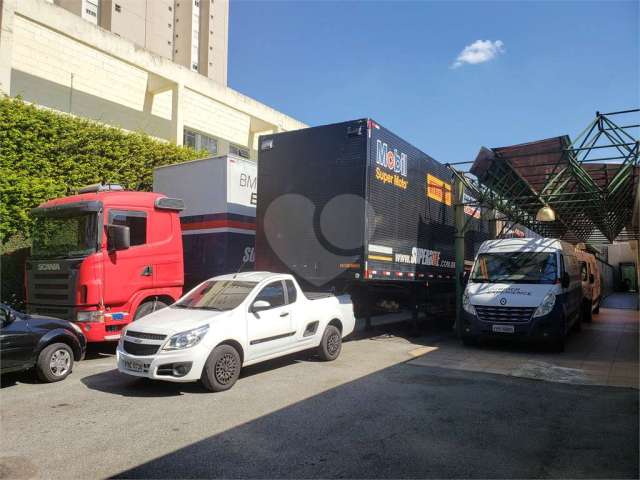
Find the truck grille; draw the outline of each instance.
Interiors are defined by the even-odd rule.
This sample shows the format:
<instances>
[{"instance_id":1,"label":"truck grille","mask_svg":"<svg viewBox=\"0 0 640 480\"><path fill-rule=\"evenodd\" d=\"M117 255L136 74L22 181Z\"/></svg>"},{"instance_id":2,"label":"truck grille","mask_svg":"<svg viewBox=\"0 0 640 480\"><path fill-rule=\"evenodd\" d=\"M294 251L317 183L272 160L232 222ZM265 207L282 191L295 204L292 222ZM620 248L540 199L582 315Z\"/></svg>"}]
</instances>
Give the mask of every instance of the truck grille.
<instances>
[{"instance_id":1,"label":"truck grille","mask_svg":"<svg viewBox=\"0 0 640 480\"><path fill-rule=\"evenodd\" d=\"M34 305L30 305L27 309L27 313L58 318L71 321L75 321L74 314L74 308L58 307L54 307Z\"/></svg>"},{"instance_id":2,"label":"truck grille","mask_svg":"<svg viewBox=\"0 0 640 480\"><path fill-rule=\"evenodd\" d=\"M123 345L124 351L133 355L146 356L155 354L160 346L155 344L138 344L124 340Z\"/></svg>"},{"instance_id":3,"label":"truck grille","mask_svg":"<svg viewBox=\"0 0 640 480\"><path fill-rule=\"evenodd\" d=\"M479 318L481 321L503 323L525 323L529 322L536 308L534 307L512 307L490 306L474 306Z\"/></svg>"},{"instance_id":4,"label":"truck grille","mask_svg":"<svg viewBox=\"0 0 640 480\"><path fill-rule=\"evenodd\" d=\"M132 337L151 340L164 340L166 337L166 335L156 334L151 333L139 332L128 330L126 333L127 336Z\"/></svg>"}]
</instances>

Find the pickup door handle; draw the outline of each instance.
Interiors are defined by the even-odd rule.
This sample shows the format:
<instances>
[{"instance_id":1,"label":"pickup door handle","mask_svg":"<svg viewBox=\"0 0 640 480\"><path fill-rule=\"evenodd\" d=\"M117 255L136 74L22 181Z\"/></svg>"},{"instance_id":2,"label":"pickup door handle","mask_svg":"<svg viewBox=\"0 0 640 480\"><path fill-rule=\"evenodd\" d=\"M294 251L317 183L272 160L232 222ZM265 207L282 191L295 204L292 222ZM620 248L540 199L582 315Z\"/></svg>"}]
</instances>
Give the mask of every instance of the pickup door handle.
<instances>
[{"instance_id":1,"label":"pickup door handle","mask_svg":"<svg viewBox=\"0 0 640 480\"><path fill-rule=\"evenodd\" d=\"M285 317L289 315L289 312L284 312L280 314L280 317Z\"/></svg>"}]
</instances>

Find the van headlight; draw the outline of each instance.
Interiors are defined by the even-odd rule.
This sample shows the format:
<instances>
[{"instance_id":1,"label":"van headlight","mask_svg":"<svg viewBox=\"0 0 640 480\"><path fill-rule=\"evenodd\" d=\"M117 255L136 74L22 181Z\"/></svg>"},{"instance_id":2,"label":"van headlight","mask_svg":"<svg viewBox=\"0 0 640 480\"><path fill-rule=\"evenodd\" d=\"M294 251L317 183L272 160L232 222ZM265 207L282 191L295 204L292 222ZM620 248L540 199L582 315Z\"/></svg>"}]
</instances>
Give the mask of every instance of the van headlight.
<instances>
[{"instance_id":1,"label":"van headlight","mask_svg":"<svg viewBox=\"0 0 640 480\"><path fill-rule=\"evenodd\" d=\"M474 307L470 302L470 298L466 290L463 294L462 301L462 306L464 310L465 311L470 314L475 315L476 315L476 312Z\"/></svg>"},{"instance_id":2,"label":"van headlight","mask_svg":"<svg viewBox=\"0 0 640 480\"><path fill-rule=\"evenodd\" d=\"M541 303L537 308L532 317L538 317L546 315L550 313L553 308L555 304L556 296L553 292L549 292L544 298Z\"/></svg>"},{"instance_id":3,"label":"van headlight","mask_svg":"<svg viewBox=\"0 0 640 480\"><path fill-rule=\"evenodd\" d=\"M164 346L162 350L176 350L189 348L198 344L206 334L209 328L209 325L205 325L200 327L173 335Z\"/></svg>"}]
</instances>

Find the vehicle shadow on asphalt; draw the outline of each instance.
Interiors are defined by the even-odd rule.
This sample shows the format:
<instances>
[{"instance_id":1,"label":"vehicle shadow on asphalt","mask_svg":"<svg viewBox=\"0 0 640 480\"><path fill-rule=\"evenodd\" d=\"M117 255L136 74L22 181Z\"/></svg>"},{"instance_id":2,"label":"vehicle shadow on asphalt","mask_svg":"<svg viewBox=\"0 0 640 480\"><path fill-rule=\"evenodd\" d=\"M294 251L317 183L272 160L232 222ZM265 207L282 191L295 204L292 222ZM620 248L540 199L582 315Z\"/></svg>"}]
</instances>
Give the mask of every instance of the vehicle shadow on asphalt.
<instances>
[{"instance_id":1,"label":"vehicle shadow on asphalt","mask_svg":"<svg viewBox=\"0 0 640 480\"><path fill-rule=\"evenodd\" d=\"M36 384L40 383L33 369L24 371L5 373L0 376L0 389L12 387L20 383L23 384Z\"/></svg>"},{"instance_id":2,"label":"vehicle shadow on asphalt","mask_svg":"<svg viewBox=\"0 0 640 480\"><path fill-rule=\"evenodd\" d=\"M638 424L637 394L632 389L562 384L474 372L467 372L435 367L423 367L401 363L365 376L236 426L119 473L111 478L637 478Z\"/></svg>"}]
</instances>

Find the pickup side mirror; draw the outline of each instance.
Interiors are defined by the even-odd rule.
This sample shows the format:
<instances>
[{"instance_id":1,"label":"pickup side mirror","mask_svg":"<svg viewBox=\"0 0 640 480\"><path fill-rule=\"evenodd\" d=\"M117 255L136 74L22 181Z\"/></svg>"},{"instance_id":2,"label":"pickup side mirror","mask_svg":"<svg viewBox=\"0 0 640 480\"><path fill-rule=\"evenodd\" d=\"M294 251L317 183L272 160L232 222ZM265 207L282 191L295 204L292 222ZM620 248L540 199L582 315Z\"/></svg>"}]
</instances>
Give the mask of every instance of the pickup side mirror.
<instances>
[{"instance_id":1,"label":"pickup side mirror","mask_svg":"<svg viewBox=\"0 0 640 480\"><path fill-rule=\"evenodd\" d=\"M589 283L594 284L595 282L595 277L593 273L592 272L589 276Z\"/></svg>"},{"instance_id":2,"label":"pickup side mirror","mask_svg":"<svg viewBox=\"0 0 640 480\"><path fill-rule=\"evenodd\" d=\"M563 272L561 280L561 284L562 288L568 288L570 284L570 277L568 272Z\"/></svg>"},{"instance_id":3,"label":"pickup side mirror","mask_svg":"<svg viewBox=\"0 0 640 480\"><path fill-rule=\"evenodd\" d=\"M107 247L108 251L112 251L125 250L130 247L130 230L128 226L117 225L109 224L107 227Z\"/></svg>"},{"instance_id":4,"label":"pickup side mirror","mask_svg":"<svg viewBox=\"0 0 640 480\"><path fill-rule=\"evenodd\" d=\"M266 310L271 308L271 304L267 301L263 300L256 300L252 305L250 311L253 313L257 313L261 311Z\"/></svg>"}]
</instances>

